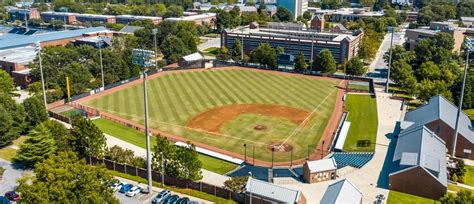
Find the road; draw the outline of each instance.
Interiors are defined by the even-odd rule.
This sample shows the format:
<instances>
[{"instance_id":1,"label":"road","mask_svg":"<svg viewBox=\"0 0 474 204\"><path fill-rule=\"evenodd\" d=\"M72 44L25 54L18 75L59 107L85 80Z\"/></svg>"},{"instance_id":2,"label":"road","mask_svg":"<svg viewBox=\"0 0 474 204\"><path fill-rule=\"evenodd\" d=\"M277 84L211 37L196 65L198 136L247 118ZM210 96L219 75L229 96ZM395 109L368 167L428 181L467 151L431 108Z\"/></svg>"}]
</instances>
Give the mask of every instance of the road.
<instances>
[{"instance_id":1,"label":"road","mask_svg":"<svg viewBox=\"0 0 474 204\"><path fill-rule=\"evenodd\" d=\"M335 182L345 178L349 179L356 187L362 191L363 195L363 203L374 203L377 195L381 194L388 198L388 174L386 162L392 160L392 155L390 154L389 147L392 148L394 144L391 140L391 133L394 131L396 123L400 118L402 114L400 110L401 105L401 101L390 99L390 94L383 93L383 89L376 89L377 95L378 125L375 153L371 161L370 161L360 169L354 171L340 177L335 181L328 181L311 184L302 183L282 185L291 188L301 190L305 196L309 201L320 201L329 185Z\"/></svg>"},{"instance_id":2,"label":"road","mask_svg":"<svg viewBox=\"0 0 474 204\"><path fill-rule=\"evenodd\" d=\"M220 43L221 43L220 37L215 38L201 37L201 39L206 41L206 42L199 44L197 47L199 51L203 51L209 48L214 47L220 47Z\"/></svg>"},{"instance_id":3,"label":"road","mask_svg":"<svg viewBox=\"0 0 474 204\"><path fill-rule=\"evenodd\" d=\"M0 158L0 166L6 169L6 170L3 175L3 177L0 181L0 195L3 195L8 191L14 190L18 184L16 180L22 177L27 173L32 173L32 172L28 170L28 171L21 169L15 169L10 162L7 161Z\"/></svg>"},{"instance_id":4,"label":"road","mask_svg":"<svg viewBox=\"0 0 474 204\"><path fill-rule=\"evenodd\" d=\"M379 48L375 58L369 66L369 74L367 75L372 75L376 77L381 75L379 74L387 71L387 63L385 63L383 57L385 53L389 50L390 46L391 36L392 35L389 31L384 37L384 39ZM393 44L393 46L398 45L402 45L405 41L405 29L402 29L402 31L394 33Z\"/></svg>"}]
</instances>

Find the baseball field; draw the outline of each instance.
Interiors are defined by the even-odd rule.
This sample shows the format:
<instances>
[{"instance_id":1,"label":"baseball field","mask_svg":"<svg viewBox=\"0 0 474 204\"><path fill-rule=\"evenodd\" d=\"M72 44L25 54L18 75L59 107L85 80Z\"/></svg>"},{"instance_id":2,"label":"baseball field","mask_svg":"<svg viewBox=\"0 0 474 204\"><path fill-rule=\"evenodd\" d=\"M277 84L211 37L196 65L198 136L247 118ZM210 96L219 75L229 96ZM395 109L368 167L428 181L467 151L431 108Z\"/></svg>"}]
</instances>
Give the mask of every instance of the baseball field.
<instances>
[{"instance_id":1,"label":"baseball field","mask_svg":"<svg viewBox=\"0 0 474 204\"><path fill-rule=\"evenodd\" d=\"M293 160L305 158L308 152L308 147L313 152L324 132L334 110L339 80L243 69L216 69L212 70L163 73L157 77L148 81L148 95L150 124L151 128L181 137L187 140L215 147L228 152L244 155L244 144L247 144L247 156L252 158L254 149L256 159L264 161L271 161L272 156L271 149L275 149L275 161L289 161L292 150ZM88 100L84 104L102 111L139 123L144 123L143 93L143 85L139 83L130 87Z\"/></svg>"}]
</instances>

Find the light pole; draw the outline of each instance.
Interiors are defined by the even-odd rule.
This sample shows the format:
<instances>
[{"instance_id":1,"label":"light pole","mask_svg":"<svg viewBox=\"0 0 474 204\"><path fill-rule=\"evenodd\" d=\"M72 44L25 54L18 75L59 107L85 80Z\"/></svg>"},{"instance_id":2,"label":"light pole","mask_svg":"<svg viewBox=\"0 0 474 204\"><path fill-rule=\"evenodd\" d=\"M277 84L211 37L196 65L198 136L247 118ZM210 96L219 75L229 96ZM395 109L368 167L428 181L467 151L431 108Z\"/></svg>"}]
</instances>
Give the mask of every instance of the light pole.
<instances>
[{"instance_id":1,"label":"light pole","mask_svg":"<svg viewBox=\"0 0 474 204\"><path fill-rule=\"evenodd\" d=\"M97 44L99 48L100 58L100 62L101 74L102 90L102 91L105 90L104 74L103 67L103 62L102 53L101 49L103 44L103 40L99 35L98 39L99 37L99 42Z\"/></svg>"},{"instance_id":2,"label":"light pole","mask_svg":"<svg viewBox=\"0 0 474 204\"><path fill-rule=\"evenodd\" d=\"M250 204L252 204L252 189L251 191L252 183L252 172L249 172L249 188L250 200Z\"/></svg>"},{"instance_id":3,"label":"light pole","mask_svg":"<svg viewBox=\"0 0 474 204\"><path fill-rule=\"evenodd\" d=\"M151 160L150 142L149 129L148 113L147 92L147 69L151 64L150 60L153 55L154 57L154 52L149 50L137 49L133 49L132 53L133 59L132 58L133 63L142 66L143 70L143 83L144 101L145 123L146 148L147 156L147 168L148 192L146 193L151 193L152 191L152 183Z\"/></svg>"},{"instance_id":4,"label":"light pole","mask_svg":"<svg viewBox=\"0 0 474 204\"><path fill-rule=\"evenodd\" d=\"M474 39L467 39L466 46L466 59L462 84L461 90L461 94L459 100L459 104L457 108L457 113L455 127L453 138L452 147L452 157L455 157L456 149L457 137L458 133L459 119L461 113L463 101L465 85L466 81L467 73L469 66L469 58L470 52L474 50Z\"/></svg>"},{"instance_id":5,"label":"light pole","mask_svg":"<svg viewBox=\"0 0 474 204\"><path fill-rule=\"evenodd\" d=\"M389 91L389 82L391 66L392 56L392 47L393 43L394 29L393 27L388 28L391 30L391 38L390 45L389 56L388 71L387 76L386 87L385 92L388 93Z\"/></svg>"},{"instance_id":6,"label":"light pole","mask_svg":"<svg viewBox=\"0 0 474 204\"><path fill-rule=\"evenodd\" d=\"M274 166L274 153L275 149L273 146L271 150L272 150L272 170Z\"/></svg>"},{"instance_id":7,"label":"light pole","mask_svg":"<svg viewBox=\"0 0 474 204\"><path fill-rule=\"evenodd\" d=\"M158 72L158 65L157 61L156 56L158 52L157 51L157 37L156 39L157 33L157 29L152 29L152 33L154 38L154 44L155 60L155 68Z\"/></svg>"},{"instance_id":8,"label":"light pole","mask_svg":"<svg viewBox=\"0 0 474 204\"><path fill-rule=\"evenodd\" d=\"M44 105L47 112L48 112L47 101L45 88L44 77L42 65L41 50L41 44L42 43L38 42L34 45L36 46L36 50L38 53L39 60L40 72L42 88L43 98Z\"/></svg>"}]
</instances>

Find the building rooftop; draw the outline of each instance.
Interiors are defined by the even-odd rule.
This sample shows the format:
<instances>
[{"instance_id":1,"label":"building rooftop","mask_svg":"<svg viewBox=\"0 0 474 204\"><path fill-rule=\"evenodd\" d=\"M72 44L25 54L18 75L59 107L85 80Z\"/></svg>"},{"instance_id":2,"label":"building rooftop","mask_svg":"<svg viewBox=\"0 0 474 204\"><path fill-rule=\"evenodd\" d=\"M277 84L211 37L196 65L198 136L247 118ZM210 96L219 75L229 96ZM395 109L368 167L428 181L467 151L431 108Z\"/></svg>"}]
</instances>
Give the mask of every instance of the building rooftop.
<instances>
[{"instance_id":1,"label":"building rooftop","mask_svg":"<svg viewBox=\"0 0 474 204\"><path fill-rule=\"evenodd\" d=\"M203 19L208 18L216 17L216 14L214 13L203 13L203 14L188 16L179 17L173 18L166 18L163 20L174 21L191 21Z\"/></svg>"},{"instance_id":2,"label":"building rooftop","mask_svg":"<svg viewBox=\"0 0 474 204\"><path fill-rule=\"evenodd\" d=\"M193 61L202 60L204 59L204 56L198 52L194 53L193 53L182 57L182 59L189 62L189 61Z\"/></svg>"},{"instance_id":3,"label":"building rooftop","mask_svg":"<svg viewBox=\"0 0 474 204\"><path fill-rule=\"evenodd\" d=\"M16 48L12 49L0 50L0 61L2 61L19 64L25 65L29 63L35 59L37 55L36 51L34 46L28 46L26 47Z\"/></svg>"},{"instance_id":4,"label":"building rooftop","mask_svg":"<svg viewBox=\"0 0 474 204\"><path fill-rule=\"evenodd\" d=\"M461 17L461 21L464 22L474 22L474 17Z\"/></svg>"},{"instance_id":5,"label":"building rooftop","mask_svg":"<svg viewBox=\"0 0 474 204\"><path fill-rule=\"evenodd\" d=\"M251 193L278 201L280 203L297 203L299 199L301 192L299 191L276 185L277 184L270 183L249 177L245 189L246 192L251 192Z\"/></svg>"},{"instance_id":6,"label":"building rooftop","mask_svg":"<svg viewBox=\"0 0 474 204\"><path fill-rule=\"evenodd\" d=\"M8 49L27 46L33 44L37 42L45 42L58 40L71 38L78 37L82 36L83 34L101 32L108 32L109 30L101 25L100 27L95 27L73 30L60 31L56 32L43 33L32 35L22 35L12 34L6 33L0 36L0 50Z\"/></svg>"},{"instance_id":7,"label":"building rooftop","mask_svg":"<svg viewBox=\"0 0 474 204\"><path fill-rule=\"evenodd\" d=\"M143 29L145 27L135 26L126 25L126 26L122 28L119 32L122 33L127 33L132 34L137 30Z\"/></svg>"},{"instance_id":8,"label":"building rooftop","mask_svg":"<svg viewBox=\"0 0 474 204\"><path fill-rule=\"evenodd\" d=\"M119 18L134 19L144 19L157 20L161 20L162 18L163 17L149 16L143 16L127 15L119 15L115 17Z\"/></svg>"},{"instance_id":9,"label":"building rooftop","mask_svg":"<svg viewBox=\"0 0 474 204\"><path fill-rule=\"evenodd\" d=\"M334 158L330 158L328 159L317 160L311 161L307 161L306 164L307 164L310 171L310 173L321 172L332 170L336 170L337 168L336 162L335 162Z\"/></svg>"},{"instance_id":10,"label":"building rooftop","mask_svg":"<svg viewBox=\"0 0 474 204\"><path fill-rule=\"evenodd\" d=\"M328 186L327 190L326 190L320 203L323 204L337 204L356 203L360 203L362 199L362 192L354 185L347 179L343 179Z\"/></svg>"},{"instance_id":11,"label":"building rooftop","mask_svg":"<svg viewBox=\"0 0 474 204\"><path fill-rule=\"evenodd\" d=\"M403 131L399 136L395 150L393 160L394 162L399 161L399 170L391 174L396 174L416 167L420 167L424 169L439 182L445 186L447 186L446 148L445 142L425 126L418 126L418 127Z\"/></svg>"},{"instance_id":12,"label":"building rooftop","mask_svg":"<svg viewBox=\"0 0 474 204\"><path fill-rule=\"evenodd\" d=\"M449 101L440 95L438 95L431 98L428 103L413 110L406 113L404 120L414 123L406 129L405 131L418 127L439 119L444 122L453 129L455 128L456 119L457 113L457 107ZM468 115L461 111L461 114L459 120L459 126L458 130L460 134L464 136L466 139L472 143L474 143L474 129L470 119L469 119Z\"/></svg>"}]
</instances>

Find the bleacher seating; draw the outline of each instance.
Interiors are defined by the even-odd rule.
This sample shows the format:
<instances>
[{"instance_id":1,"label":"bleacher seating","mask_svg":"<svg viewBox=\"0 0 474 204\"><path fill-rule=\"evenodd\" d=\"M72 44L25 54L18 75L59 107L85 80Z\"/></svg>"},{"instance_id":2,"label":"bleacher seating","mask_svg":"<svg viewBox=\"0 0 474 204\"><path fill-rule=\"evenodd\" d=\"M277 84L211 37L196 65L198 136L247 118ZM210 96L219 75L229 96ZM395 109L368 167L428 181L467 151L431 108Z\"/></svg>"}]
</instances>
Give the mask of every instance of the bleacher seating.
<instances>
[{"instance_id":1,"label":"bleacher seating","mask_svg":"<svg viewBox=\"0 0 474 204\"><path fill-rule=\"evenodd\" d=\"M27 32L23 34L25 35L31 35L37 32L39 30L30 30Z\"/></svg>"},{"instance_id":2,"label":"bleacher seating","mask_svg":"<svg viewBox=\"0 0 474 204\"><path fill-rule=\"evenodd\" d=\"M264 181L268 181L269 170L267 167L263 167L247 165L243 165L242 167L237 170L234 171L227 175L231 177L245 176L249 176L249 172L252 172L252 176L257 179Z\"/></svg>"},{"instance_id":3,"label":"bleacher seating","mask_svg":"<svg viewBox=\"0 0 474 204\"><path fill-rule=\"evenodd\" d=\"M338 169L347 166L351 166L355 168L360 168L370 161L373 157L373 153L369 152L335 152L331 157L335 159L337 166Z\"/></svg>"}]
</instances>

